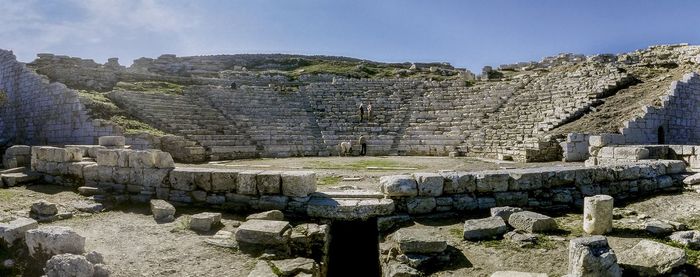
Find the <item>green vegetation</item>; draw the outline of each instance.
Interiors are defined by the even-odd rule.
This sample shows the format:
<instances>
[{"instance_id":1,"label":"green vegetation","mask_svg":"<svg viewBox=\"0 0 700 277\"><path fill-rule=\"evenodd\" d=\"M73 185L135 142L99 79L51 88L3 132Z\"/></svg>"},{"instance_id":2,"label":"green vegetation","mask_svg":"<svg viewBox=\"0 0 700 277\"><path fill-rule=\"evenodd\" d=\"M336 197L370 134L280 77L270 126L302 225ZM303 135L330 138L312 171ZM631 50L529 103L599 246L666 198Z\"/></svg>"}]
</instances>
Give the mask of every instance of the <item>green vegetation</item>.
<instances>
[{"instance_id":1,"label":"green vegetation","mask_svg":"<svg viewBox=\"0 0 700 277\"><path fill-rule=\"evenodd\" d=\"M132 117L126 112L113 103L110 99L106 97L106 94L94 91L79 90L78 92L81 103L83 103L88 110L89 115L94 118L107 120L112 122L123 128L126 135L146 133L158 136L166 135L164 132L153 127Z\"/></svg>"},{"instance_id":2,"label":"green vegetation","mask_svg":"<svg viewBox=\"0 0 700 277\"><path fill-rule=\"evenodd\" d=\"M12 198L16 196L16 194L14 191L7 189L2 189L4 190L0 190L0 202L7 202L11 200Z\"/></svg>"},{"instance_id":3,"label":"green vegetation","mask_svg":"<svg viewBox=\"0 0 700 277\"><path fill-rule=\"evenodd\" d=\"M189 228L191 217L188 215L180 217L175 223L174 226L170 231L172 233L176 233L183 232L189 229Z\"/></svg>"},{"instance_id":4,"label":"green vegetation","mask_svg":"<svg viewBox=\"0 0 700 277\"><path fill-rule=\"evenodd\" d=\"M177 84L167 82L155 81L145 81L143 82L118 82L115 87L115 90L137 91L147 93L177 94L178 95L183 93L184 86Z\"/></svg>"},{"instance_id":5,"label":"green vegetation","mask_svg":"<svg viewBox=\"0 0 700 277\"><path fill-rule=\"evenodd\" d=\"M459 228L450 228L448 231L450 235L461 241L462 239L463 241L464 237L463 229Z\"/></svg>"},{"instance_id":6,"label":"green vegetation","mask_svg":"<svg viewBox=\"0 0 700 277\"><path fill-rule=\"evenodd\" d=\"M567 236L574 237L580 237L584 235L582 227L583 217L581 214L567 214L566 216L556 217L555 220L560 230L566 233Z\"/></svg>"},{"instance_id":7,"label":"green vegetation","mask_svg":"<svg viewBox=\"0 0 700 277\"><path fill-rule=\"evenodd\" d=\"M340 176L322 176L324 177L320 177L317 181L317 185L322 186L326 186L335 185L339 183L342 179L342 177Z\"/></svg>"},{"instance_id":8,"label":"green vegetation","mask_svg":"<svg viewBox=\"0 0 700 277\"><path fill-rule=\"evenodd\" d=\"M696 250L688 248L688 247L673 241L666 240L664 241L659 241L661 242L674 247L680 248L684 250L687 256L687 263L690 264L697 266L699 265L698 263L700 260L700 250Z\"/></svg>"}]
</instances>

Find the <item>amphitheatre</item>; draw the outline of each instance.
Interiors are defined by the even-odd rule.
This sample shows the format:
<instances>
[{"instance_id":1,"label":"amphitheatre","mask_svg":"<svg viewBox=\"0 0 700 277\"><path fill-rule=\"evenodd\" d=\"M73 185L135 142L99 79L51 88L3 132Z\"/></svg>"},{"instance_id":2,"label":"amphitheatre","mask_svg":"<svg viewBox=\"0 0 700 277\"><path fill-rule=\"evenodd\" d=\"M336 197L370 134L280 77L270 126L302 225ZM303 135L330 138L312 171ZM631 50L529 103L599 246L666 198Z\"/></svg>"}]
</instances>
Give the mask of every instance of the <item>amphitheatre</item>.
<instances>
[{"instance_id":1,"label":"amphitheatre","mask_svg":"<svg viewBox=\"0 0 700 277\"><path fill-rule=\"evenodd\" d=\"M478 74L444 63L386 63L342 57L275 54L246 54L179 57L171 54L137 59L127 68L114 57L103 65L87 59L43 53L30 63L19 62L11 50L0 50L0 147L4 153L0 187L0 276L517 276L700 276L700 175L694 174L700 163L700 45L677 44L653 46L627 53L586 56L568 53L547 57L539 61L487 66ZM366 140L367 154L361 156L360 135ZM346 141L352 146L345 154L339 146Z\"/></svg>"}]
</instances>

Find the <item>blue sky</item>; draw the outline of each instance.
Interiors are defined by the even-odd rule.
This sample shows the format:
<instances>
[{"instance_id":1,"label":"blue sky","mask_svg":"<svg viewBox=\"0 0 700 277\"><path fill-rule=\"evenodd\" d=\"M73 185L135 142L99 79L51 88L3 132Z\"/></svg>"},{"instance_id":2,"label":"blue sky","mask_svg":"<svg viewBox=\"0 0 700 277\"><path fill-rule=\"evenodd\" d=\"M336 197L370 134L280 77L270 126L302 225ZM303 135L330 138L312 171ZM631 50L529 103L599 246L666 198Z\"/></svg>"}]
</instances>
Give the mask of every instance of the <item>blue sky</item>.
<instances>
[{"instance_id":1,"label":"blue sky","mask_svg":"<svg viewBox=\"0 0 700 277\"><path fill-rule=\"evenodd\" d=\"M413 62L444 61L479 72L482 66L534 60L564 52L589 54L626 52L656 44L681 43L700 44L700 1L597 0L593 1L533 0L425 1L401 0L256 0L242 1L118 0L110 1L64 0L0 0L0 48L13 50L20 60L26 62L33 60L37 53L47 52L93 59L103 64L108 57L119 57L122 64L129 64L138 57L155 57L165 53L188 55L250 53L285 53L339 55L388 62Z\"/></svg>"}]
</instances>

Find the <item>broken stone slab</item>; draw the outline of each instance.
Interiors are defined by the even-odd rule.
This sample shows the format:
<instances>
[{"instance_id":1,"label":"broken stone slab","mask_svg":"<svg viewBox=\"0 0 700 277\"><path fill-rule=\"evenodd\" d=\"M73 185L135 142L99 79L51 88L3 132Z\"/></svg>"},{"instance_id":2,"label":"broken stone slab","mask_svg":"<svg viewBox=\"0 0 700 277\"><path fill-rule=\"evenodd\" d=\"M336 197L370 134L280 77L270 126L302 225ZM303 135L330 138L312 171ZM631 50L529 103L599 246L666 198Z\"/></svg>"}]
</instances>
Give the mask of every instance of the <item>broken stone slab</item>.
<instances>
[{"instance_id":1,"label":"broken stone slab","mask_svg":"<svg viewBox=\"0 0 700 277\"><path fill-rule=\"evenodd\" d=\"M52 255L68 253L75 254L81 254L84 252L85 242L85 237L81 236L68 227L58 226L47 226L29 230L25 233L25 241L29 250L29 254L34 257L48 255Z\"/></svg>"},{"instance_id":2,"label":"broken stone slab","mask_svg":"<svg viewBox=\"0 0 700 277\"><path fill-rule=\"evenodd\" d=\"M437 207L437 203L435 197L413 197L406 200L406 206L408 214L426 214L431 212Z\"/></svg>"},{"instance_id":3,"label":"broken stone slab","mask_svg":"<svg viewBox=\"0 0 700 277\"><path fill-rule=\"evenodd\" d=\"M96 251L90 251L84 255L88 261L94 264L97 264L104 263L104 256L100 253Z\"/></svg>"},{"instance_id":4,"label":"broken stone slab","mask_svg":"<svg viewBox=\"0 0 700 277\"><path fill-rule=\"evenodd\" d=\"M627 271L635 272L642 276L655 276L671 272L673 269L686 263L687 259L685 251L679 248L674 247L661 243L649 240L642 240L633 247L619 254L619 264Z\"/></svg>"},{"instance_id":5,"label":"broken stone slab","mask_svg":"<svg viewBox=\"0 0 700 277\"><path fill-rule=\"evenodd\" d=\"M286 243L289 239L289 236L291 232L291 227L288 221L255 220L249 220L241 224L236 233L236 240L240 243L244 243L260 245L277 245Z\"/></svg>"},{"instance_id":6,"label":"broken stone slab","mask_svg":"<svg viewBox=\"0 0 700 277\"><path fill-rule=\"evenodd\" d=\"M81 195L86 196L100 195L104 194L104 190L101 189L101 188L85 186L80 186L82 187L78 187L78 191Z\"/></svg>"},{"instance_id":7,"label":"broken stone slab","mask_svg":"<svg viewBox=\"0 0 700 277\"><path fill-rule=\"evenodd\" d=\"M537 241L538 238L537 235L518 230L514 230L503 235L504 239L510 241L515 244L519 247L525 247L534 245Z\"/></svg>"},{"instance_id":8,"label":"broken stone slab","mask_svg":"<svg viewBox=\"0 0 700 277\"><path fill-rule=\"evenodd\" d=\"M399 214L401 215L397 215L383 216L377 217L377 223L379 232L383 233L388 231L396 227L408 224L412 222L411 216L403 214Z\"/></svg>"},{"instance_id":9,"label":"broken stone slab","mask_svg":"<svg viewBox=\"0 0 700 277\"><path fill-rule=\"evenodd\" d=\"M310 171L287 171L281 173L281 178L282 184L281 186L283 195L293 197L306 197L310 194L316 191L316 176L314 172Z\"/></svg>"},{"instance_id":10,"label":"broken stone slab","mask_svg":"<svg viewBox=\"0 0 700 277\"><path fill-rule=\"evenodd\" d=\"M604 236L593 236L573 239L569 242L568 257L568 276L593 277L601 276L602 277L619 277L623 274L617 262L617 258L614 252L609 246L607 240Z\"/></svg>"},{"instance_id":11,"label":"broken stone slab","mask_svg":"<svg viewBox=\"0 0 700 277\"><path fill-rule=\"evenodd\" d=\"M40 177L38 174L30 173L19 172L17 173L6 173L1 175L2 182L5 186L10 187L14 187L18 186L22 184L31 183L36 181L40 179Z\"/></svg>"},{"instance_id":12,"label":"broken stone slab","mask_svg":"<svg viewBox=\"0 0 700 277\"><path fill-rule=\"evenodd\" d=\"M57 214L58 214L58 209L56 204L54 203L49 202L45 200L40 200L35 202L31 205L30 214L33 217L44 217L53 216Z\"/></svg>"},{"instance_id":13,"label":"broken stone slab","mask_svg":"<svg viewBox=\"0 0 700 277\"><path fill-rule=\"evenodd\" d=\"M156 199L150 201L150 205L151 211L155 220L161 222L171 222L175 220L174 216L176 212L175 207L171 204L164 200L160 200Z\"/></svg>"},{"instance_id":14,"label":"broken stone slab","mask_svg":"<svg viewBox=\"0 0 700 277\"><path fill-rule=\"evenodd\" d=\"M237 248L237 243L232 232L221 230L215 234L215 235L210 238L206 239L205 242L211 245L227 248L233 248L233 249Z\"/></svg>"},{"instance_id":15,"label":"broken stone slab","mask_svg":"<svg viewBox=\"0 0 700 277\"><path fill-rule=\"evenodd\" d=\"M269 211L259 213L253 214L252 214L246 217L246 220L256 219L263 220L273 220L280 221L284 220L284 215L281 211L277 210L273 210Z\"/></svg>"},{"instance_id":16,"label":"broken stone slab","mask_svg":"<svg viewBox=\"0 0 700 277\"><path fill-rule=\"evenodd\" d=\"M488 239L500 236L506 233L508 229L506 224L504 220L500 217L489 217L489 218L466 220L464 224L463 237L468 240L479 240Z\"/></svg>"},{"instance_id":17,"label":"broken stone slab","mask_svg":"<svg viewBox=\"0 0 700 277\"><path fill-rule=\"evenodd\" d=\"M644 230L652 234L657 235L666 235L672 233L674 230L674 226L666 222L656 219L650 219L644 222Z\"/></svg>"},{"instance_id":18,"label":"broken stone slab","mask_svg":"<svg viewBox=\"0 0 700 277\"><path fill-rule=\"evenodd\" d=\"M398 245L400 252L405 254L412 253L440 253L445 251L447 247L447 243L445 239L441 239L438 235L429 229L419 228L406 228L396 231L393 235L393 239Z\"/></svg>"},{"instance_id":19,"label":"broken stone slab","mask_svg":"<svg viewBox=\"0 0 700 277\"><path fill-rule=\"evenodd\" d=\"M518 212L511 214L508 223L514 228L519 230L523 230L529 232L541 232L555 230L557 229L557 225L555 220L548 216L533 212L527 211Z\"/></svg>"},{"instance_id":20,"label":"broken stone slab","mask_svg":"<svg viewBox=\"0 0 700 277\"><path fill-rule=\"evenodd\" d=\"M415 173L413 175L416 181L419 196L440 196L443 191L444 179L442 175L435 173Z\"/></svg>"},{"instance_id":21,"label":"broken stone slab","mask_svg":"<svg viewBox=\"0 0 700 277\"><path fill-rule=\"evenodd\" d=\"M206 232L210 231L212 227L221 224L222 213L205 212L197 214L191 216L190 221L190 229L196 231Z\"/></svg>"},{"instance_id":22,"label":"broken stone slab","mask_svg":"<svg viewBox=\"0 0 700 277\"><path fill-rule=\"evenodd\" d=\"M394 175L390 176L384 176L380 177L380 190L388 197L414 196L418 196L418 192L416 180L410 175Z\"/></svg>"},{"instance_id":23,"label":"broken stone slab","mask_svg":"<svg viewBox=\"0 0 700 277\"><path fill-rule=\"evenodd\" d=\"M307 214L312 217L326 218L340 220L366 220L373 217L388 215L393 213L395 209L394 201L390 199L348 199L344 198L340 199L314 197L309 200L307 207Z\"/></svg>"},{"instance_id":24,"label":"broken stone slab","mask_svg":"<svg viewBox=\"0 0 700 277\"><path fill-rule=\"evenodd\" d=\"M693 185L700 184L700 173L697 173L687 177L682 182L686 185Z\"/></svg>"},{"instance_id":25,"label":"broken stone slab","mask_svg":"<svg viewBox=\"0 0 700 277\"><path fill-rule=\"evenodd\" d=\"M692 249L700 249L700 231L694 230L689 231L681 231L675 232L669 236L669 239L675 242L688 247Z\"/></svg>"},{"instance_id":26,"label":"broken stone slab","mask_svg":"<svg viewBox=\"0 0 700 277\"><path fill-rule=\"evenodd\" d=\"M545 273L533 273L529 272L509 271L496 271L489 276L492 277L547 277L549 276Z\"/></svg>"},{"instance_id":27,"label":"broken stone slab","mask_svg":"<svg viewBox=\"0 0 700 277\"><path fill-rule=\"evenodd\" d=\"M492 217L496 216L500 217L505 221L507 222L511 214L516 213L514 212L519 212L523 211L523 209L518 207L514 207L504 206L502 207L494 207L490 209L490 214Z\"/></svg>"},{"instance_id":28,"label":"broken stone slab","mask_svg":"<svg viewBox=\"0 0 700 277\"><path fill-rule=\"evenodd\" d=\"M59 254L52 257L46 262L46 266L44 267L44 271L47 277L62 277L66 276L81 277L93 277L95 273L94 265L83 256L72 254Z\"/></svg>"},{"instance_id":29,"label":"broken stone slab","mask_svg":"<svg viewBox=\"0 0 700 277\"><path fill-rule=\"evenodd\" d=\"M32 229L38 228L38 222L34 219L22 217L18 217L5 223L0 223L0 239L2 239L1 243L9 248L15 243L20 240L24 239L26 232Z\"/></svg>"},{"instance_id":30,"label":"broken stone slab","mask_svg":"<svg viewBox=\"0 0 700 277\"><path fill-rule=\"evenodd\" d=\"M394 260L391 260L383 266L382 271L385 277L417 277L424 275L416 269L411 267L407 265Z\"/></svg>"},{"instance_id":31,"label":"broken stone slab","mask_svg":"<svg viewBox=\"0 0 700 277\"><path fill-rule=\"evenodd\" d=\"M267 261L258 261L255 266L253 270L249 273L248 277L278 277L278 276L273 270L270 266Z\"/></svg>"},{"instance_id":32,"label":"broken stone slab","mask_svg":"<svg viewBox=\"0 0 700 277\"><path fill-rule=\"evenodd\" d=\"M292 259L276 260L270 261L270 262L276 270L276 272L280 272L280 276L298 276L298 274L310 274L313 276L320 276L320 271L318 266L313 259L300 257Z\"/></svg>"},{"instance_id":33,"label":"broken stone slab","mask_svg":"<svg viewBox=\"0 0 700 277\"><path fill-rule=\"evenodd\" d=\"M84 201L78 201L74 203L73 204L73 208L81 212L90 213L99 213L105 210L105 208L103 204L99 203Z\"/></svg>"}]
</instances>

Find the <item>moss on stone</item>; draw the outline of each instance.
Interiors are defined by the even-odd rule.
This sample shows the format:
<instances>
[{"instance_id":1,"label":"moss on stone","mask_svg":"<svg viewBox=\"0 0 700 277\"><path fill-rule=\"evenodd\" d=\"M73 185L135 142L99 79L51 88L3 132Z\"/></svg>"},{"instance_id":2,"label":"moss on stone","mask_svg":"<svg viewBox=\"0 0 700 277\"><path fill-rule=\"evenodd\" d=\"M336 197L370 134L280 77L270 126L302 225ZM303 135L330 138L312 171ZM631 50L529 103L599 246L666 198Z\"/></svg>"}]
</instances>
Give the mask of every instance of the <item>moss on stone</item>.
<instances>
[{"instance_id":1,"label":"moss on stone","mask_svg":"<svg viewBox=\"0 0 700 277\"><path fill-rule=\"evenodd\" d=\"M88 110L88 114L95 119L101 119L110 121L123 128L126 135L130 135L142 133L146 133L158 136L166 135L166 133L153 127L130 116L127 112L120 108L102 93L94 91L79 90L78 92L81 103L83 103Z\"/></svg>"}]
</instances>

